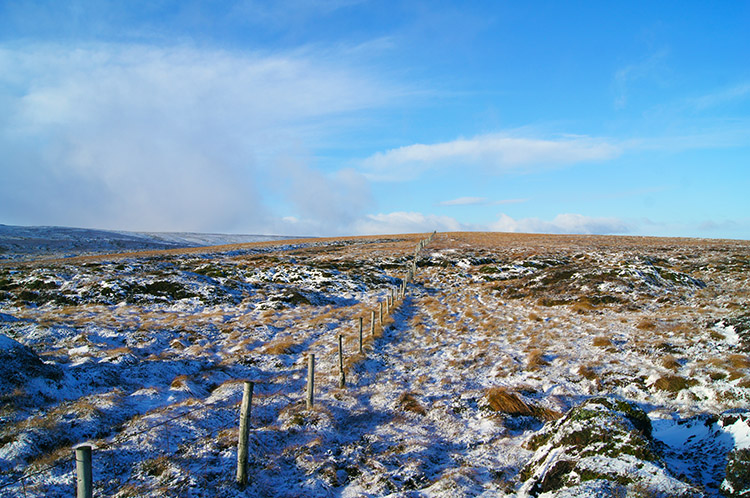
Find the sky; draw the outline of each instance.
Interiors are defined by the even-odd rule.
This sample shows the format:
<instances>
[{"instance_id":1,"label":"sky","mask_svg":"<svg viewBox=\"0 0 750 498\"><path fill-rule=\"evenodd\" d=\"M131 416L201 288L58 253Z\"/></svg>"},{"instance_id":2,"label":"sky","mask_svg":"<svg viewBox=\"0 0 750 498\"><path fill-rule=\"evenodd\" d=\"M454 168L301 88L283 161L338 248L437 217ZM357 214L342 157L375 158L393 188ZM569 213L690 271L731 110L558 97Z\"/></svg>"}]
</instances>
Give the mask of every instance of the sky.
<instances>
[{"instance_id":1,"label":"sky","mask_svg":"<svg viewBox=\"0 0 750 498\"><path fill-rule=\"evenodd\" d=\"M298 235L346 235L468 230L512 232L611 234L750 239L750 2L646 1L489 1L485 2L313 0L259 1L94 0L86 1L0 0L0 223L127 230Z\"/></svg>"}]
</instances>

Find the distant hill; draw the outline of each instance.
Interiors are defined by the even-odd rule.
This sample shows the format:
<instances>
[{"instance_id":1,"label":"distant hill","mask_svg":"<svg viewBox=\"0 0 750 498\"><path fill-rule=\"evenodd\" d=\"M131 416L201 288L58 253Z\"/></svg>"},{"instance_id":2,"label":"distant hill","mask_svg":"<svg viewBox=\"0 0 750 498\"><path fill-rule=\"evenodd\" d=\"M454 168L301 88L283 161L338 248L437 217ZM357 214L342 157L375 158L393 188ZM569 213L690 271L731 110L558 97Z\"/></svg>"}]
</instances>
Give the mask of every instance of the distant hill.
<instances>
[{"instance_id":1,"label":"distant hill","mask_svg":"<svg viewBox=\"0 0 750 498\"><path fill-rule=\"evenodd\" d=\"M0 260L17 260L34 259L40 257L67 257L109 253L211 246L216 245L281 240L293 237L282 236L247 234L212 234L181 232L133 232L61 227L34 226L30 227L6 225L0 224Z\"/></svg>"}]
</instances>

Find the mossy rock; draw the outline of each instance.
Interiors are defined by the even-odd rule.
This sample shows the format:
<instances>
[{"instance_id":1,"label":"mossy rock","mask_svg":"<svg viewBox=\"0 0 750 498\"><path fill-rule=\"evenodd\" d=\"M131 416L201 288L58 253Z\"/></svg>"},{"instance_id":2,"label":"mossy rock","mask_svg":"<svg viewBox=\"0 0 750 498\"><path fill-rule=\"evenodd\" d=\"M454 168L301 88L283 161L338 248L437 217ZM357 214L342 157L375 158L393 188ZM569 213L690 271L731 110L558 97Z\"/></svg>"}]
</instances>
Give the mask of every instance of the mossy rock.
<instances>
[{"instance_id":1,"label":"mossy rock","mask_svg":"<svg viewBox=\"0 0 750 498\"><path fill-rule=\"evenodd\" d=\"M571 410L559 421L548 424L526 442L525 446L536 453L522 470L521 475L525 492L532 496L571 487L577 488L587 481L596 481L598 486L621 489L625 492L643 488L658 495L663 492L676 492L685 496L698 495L693 488L667 474L652 437L652 427L647 414L636 405L619 399L603 397L596 397L586 401Z\"/></svg>"},{"instance_id":2,"label":"mossy rock","mask_svg":"<svg viewBox=\"0 0 750 498\"><path fill-rule=\"evenodd\" d=\"M725 478L721 486L721 491L723 495L731 498L750 497L750 449L738 449L729 453L726 470Z\"/></svg>"}]
</instances>

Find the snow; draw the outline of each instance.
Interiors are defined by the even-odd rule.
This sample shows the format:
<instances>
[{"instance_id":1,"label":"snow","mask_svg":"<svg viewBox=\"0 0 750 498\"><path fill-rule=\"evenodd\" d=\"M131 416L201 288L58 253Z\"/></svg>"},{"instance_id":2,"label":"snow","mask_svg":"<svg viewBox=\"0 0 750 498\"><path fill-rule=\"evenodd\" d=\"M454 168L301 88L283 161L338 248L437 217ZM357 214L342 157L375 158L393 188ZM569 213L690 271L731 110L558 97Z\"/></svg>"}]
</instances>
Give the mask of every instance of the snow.
<instances>
[{"instance_id":1,"label":"snow","mask_svg":"<svg viewBox=\"0 0 750 498\"><path fill-rule=\"evenodd\" d=\"M0 486L59 444L61 455L85 440L98 445L97 494L116 486L132 486L138 496L158 496L163 485L187 496L513 496L527 488L518 475L534 454L523 445L545 425L543 419L492 412L487 403L488 389L501 386L519 394L526 403L562 414L594 395L622 397L650 412L655 438L664 444L665 467L649 467L648 462L589 457L584 464L623 473L626 467L663 493L679 491L674 475L705 487L707 496L717 496L724 469L717 466L731 449L748 447L748 419L719 417L745 407L750 391L742 381L749 369L728 362L745 347L733 328L715 325L734 315L748 282L743 269L717 271L725 258L750 254L748 244L564 238L550 240L439 234L428 246L405 300L398 303L382 336L370 338L369 313L400 281L419 238L408 236L269 244L184 254L114 257L78 262L37 263L0 268L0 278L19 285L0 295L0 332L25 345L62 372L61 378L28 378L1 416ZM245 495L234 486L236 427L243 379L256 381L251 421L251 484ZM70 468L56 468L27 481L29 496L66 496L69 492ZM605 496L616 488L607 480L562 489L549 496ZM316 407L304 409L307 352L316 353ZM345 335L347 389L338 388L336 337ZM692 381L675 392L657 387L668 374ZM364 316L365 355L356 358L358 316ZM16 299L24 288L37 295L36 302ZM421 409L408 409L403 400L407 393ZM662 364L668 354L679 360L676 367ZM607 298L609 302L588 304L580 298ZM593 346L595 337L609 337L608 345ZM539 364L531 364L532 352L539 351ZM0 352L11 341L0 336ZM673 253L680 258L657 259Z\"/></svg>"}]
</instances>

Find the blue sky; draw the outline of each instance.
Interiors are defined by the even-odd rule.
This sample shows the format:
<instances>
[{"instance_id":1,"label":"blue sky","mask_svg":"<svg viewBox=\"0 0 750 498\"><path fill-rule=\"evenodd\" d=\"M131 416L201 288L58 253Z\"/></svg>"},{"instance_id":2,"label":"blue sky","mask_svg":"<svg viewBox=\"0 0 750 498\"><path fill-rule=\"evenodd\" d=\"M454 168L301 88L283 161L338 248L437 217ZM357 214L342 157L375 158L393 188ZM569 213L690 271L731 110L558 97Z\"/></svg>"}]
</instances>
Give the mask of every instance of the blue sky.
<instances>
[{"instance_id":1,"label":"blue sky","mask_svg":"<svg viewBox=\"0 0 750 498\"><path fill-rule=\"evenodd\" d=\"M284 2L96 1L0 1L0 224L57 225L128 230L327 235L459 230L560 233L601 233L750 239L750 2L421 2L292 0Z\"/></svg>"}]
</instances>

